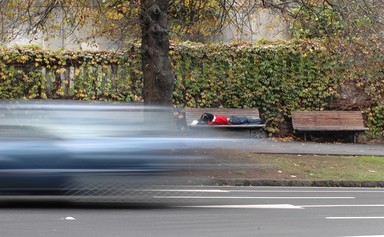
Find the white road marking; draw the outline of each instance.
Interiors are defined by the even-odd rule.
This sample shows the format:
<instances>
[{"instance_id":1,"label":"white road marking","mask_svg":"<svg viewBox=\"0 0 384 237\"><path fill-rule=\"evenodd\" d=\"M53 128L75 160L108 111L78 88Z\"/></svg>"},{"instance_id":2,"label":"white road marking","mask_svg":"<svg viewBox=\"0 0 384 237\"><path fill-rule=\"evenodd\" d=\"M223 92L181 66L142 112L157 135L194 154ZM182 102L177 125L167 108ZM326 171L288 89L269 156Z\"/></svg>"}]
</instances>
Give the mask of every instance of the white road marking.
<instances>
[{"instance_id":1,"label":"white road marking","mask_svg":"<svg viewBox=\"0 0 384 237\"><path fill-rule=\"evenodd\" d=\"M384 207L384 204L348 204L336 205L332 204L334 205L300 205L301 207L306 208L324 208L333 207L331 208L338 207Z\"/></svg>"},{"instance_id":2,"label":"white road marking","mask_svg":"<svg viewBox=\"0 0 384 237\"><path fill-rule=\"evenodd\" d=\"M228 193L231 191L216 189L137 189L137 191L144 191L167 192L198 192L215 193Z\"/></svg>"},{"instance_id":3,"label":"white road marking","mask_svg":"<svg viewBox=\"0 0 384 237\"><path fill-rule=\"evenodd\" d=\"M241 193L384 193L384 190L338 190L228 190L228 192Z\"/></svg>"},{"instance_id":4,"label":"white road marking","mask_svg":"<svg viewBox=\"0 0 384 237\"><path fill-rule=\"evenodd\" d=\"M300 207L288 204L266 204L264 205L210 205L190 206L181 206L179 207L192 208L226 208L253 209L304 209Z\"/></svg>"},{"instance_id":5,"label":"white road marking","mask_svg":"<svg viewBox=\"0 0 384 237\"><path fill-rule=\"evenodd\" d=\"M365 235L363 236L340 236L343 237L384 237L384 235Z\"/></svg>"},{"instance_id":6,"label":"white road marking","mask_svg":"<svg viewBox=\"0 0 384 237\"><path fill-rule=\"evenodd\" d=\"M373 219L384 219L384 216L367 216L363 217L325 217L325 219L334 220L356 220Z\"/></svg>"},{"instance_id":7,"label":"white road marking","mask_svg":"<svg viewBox=\"0 0 384 237\"><path fill-rule=\"evenodd\" d=\"M163 199L161 198L176 199L355 199L355 197L275 197L271 196L257 197L251 197L231 196L227 196L229 197L221 196L154 196L154 198Z\"/></svg>"}]
</instances>

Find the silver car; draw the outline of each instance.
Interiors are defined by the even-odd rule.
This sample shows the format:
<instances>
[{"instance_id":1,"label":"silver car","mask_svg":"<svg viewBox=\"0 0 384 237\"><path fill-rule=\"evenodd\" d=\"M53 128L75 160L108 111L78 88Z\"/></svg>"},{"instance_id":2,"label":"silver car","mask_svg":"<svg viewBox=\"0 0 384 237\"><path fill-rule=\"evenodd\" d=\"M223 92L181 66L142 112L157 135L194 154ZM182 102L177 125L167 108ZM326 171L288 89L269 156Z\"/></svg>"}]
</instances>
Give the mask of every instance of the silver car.
<instances>
[{"instance_id":1,"label":"silver car","mask_svg":"<svg viewBox=\"0 0 384 237\"><path fill-rule=\"evenodd\" d=\"M136 202L144 197L153 196L153 187L161 187L190 182L189 178L181 178L180 172L191 167L190 164L200 157L187 155L196 140L175 136L179 133L176 128L172 110L168 108L156 107L147 107L140 104L88 102L46 101L1 101L0 106L0 195L61 195L81 197L97 197L122 196L126 198L134 198Z\"/></svg>"}]
</instances>

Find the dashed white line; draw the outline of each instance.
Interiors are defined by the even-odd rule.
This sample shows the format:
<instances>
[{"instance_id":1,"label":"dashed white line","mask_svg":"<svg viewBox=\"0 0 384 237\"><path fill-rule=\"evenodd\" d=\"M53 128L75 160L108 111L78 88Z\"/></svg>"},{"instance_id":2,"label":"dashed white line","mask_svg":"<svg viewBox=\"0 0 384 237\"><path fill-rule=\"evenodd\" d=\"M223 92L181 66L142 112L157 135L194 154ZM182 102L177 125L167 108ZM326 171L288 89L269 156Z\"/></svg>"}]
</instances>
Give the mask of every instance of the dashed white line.
<instances>
[{"instance_id":1,"label":"dashed white line","mask_svg":"<svg viewBox=\"0 0 384 237\"><path fill-rule=\"evenodd\" d=\"M332 207L330 208L341 207L384 207L384 204L345 204L337 205L334 204L330 205L300 205L301 207L306 208L325 208Z\"/></svg>"},{"instance_id":2,"label":"dashed white line","mask_svg":"<svg viewBox=\"0 0 384 237\"><path fill-rule=\"evenodd\" d=\"M148 191L165 192L194 192L211 193L228 193L230 192L226 190L214 189L204 189L206 190L200 189L138 189L138 191Z\"/></svg>"},{"instance_id":3,"label":"dashed white line","mask_svg":"<svg viewBox=\"0 0 384 237\"><path fill-rule=\"evenodd\" d=\"M365 235L363 236L339 236L342 237L384 237L384 235Z\"/></svg>"},{"instance_id":4,"label":"dashed white line","mask_svg":"<svg viewBox=\"0 0 384 237\"><path fill-rule=\"evenodd\" d=\"M356 220L373 219L384 219L384 216L369 216L361 217L355 216L357 217L325 217L325 219L332 220Z\"/></svg>"},{"instance_id":5,"label":"dashed white line","mask_svg":"<svg viewBox=\"0 0 384 237\"><path fill-rule=\"evenodd\" d=\"M228 190L228 192L241 193L384 193L384 190Z\"/></svg>"},{"instance_id":6,"label":"dashed white line","mask_svg":"<svg viewBox=\"0 0 384 237\"><path fill-rule=\"evenodd\" d=\"M298 206L287 204L265 204L263 205L210 205L190 206L181 206L179 207L192 208L227 208L232 209L230 208L237 209L235 208L242 209L304 209Z\"/></svg>"},{"instance_id":7,"label":"dashed white line","mask_svg":"<svg viewBox=\"0 0 384 237\"><path fill-rule=\"evenodd\" d=\"M154 198L159 198L159 199L163 198L174 199L270 199L268 200L275 199L355 199L355 197L282 197L266 196L252 197L232 196L224 197L226 196L154 196Z\"/></svg>"}]
</instances>

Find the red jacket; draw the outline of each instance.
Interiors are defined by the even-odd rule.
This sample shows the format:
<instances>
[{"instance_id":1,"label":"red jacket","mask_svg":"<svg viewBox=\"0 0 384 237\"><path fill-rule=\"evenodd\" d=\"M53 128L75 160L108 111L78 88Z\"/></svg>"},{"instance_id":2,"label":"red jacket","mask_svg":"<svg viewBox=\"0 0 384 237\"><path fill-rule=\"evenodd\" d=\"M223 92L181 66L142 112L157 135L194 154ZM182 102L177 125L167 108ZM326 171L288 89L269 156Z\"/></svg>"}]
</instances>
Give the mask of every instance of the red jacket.
<instances>
[{"instance_id":1,"label":"red jacket","mask_svg":"<svg viewBox=\"0 0 384 237\"><path fill-rule=\"evenodd\" d=\"M213 120L211 121L212 122L208 121L208 124L213 125L229 125L229 118L225 116L215 116Z\"/></svg>"}]
</instances>

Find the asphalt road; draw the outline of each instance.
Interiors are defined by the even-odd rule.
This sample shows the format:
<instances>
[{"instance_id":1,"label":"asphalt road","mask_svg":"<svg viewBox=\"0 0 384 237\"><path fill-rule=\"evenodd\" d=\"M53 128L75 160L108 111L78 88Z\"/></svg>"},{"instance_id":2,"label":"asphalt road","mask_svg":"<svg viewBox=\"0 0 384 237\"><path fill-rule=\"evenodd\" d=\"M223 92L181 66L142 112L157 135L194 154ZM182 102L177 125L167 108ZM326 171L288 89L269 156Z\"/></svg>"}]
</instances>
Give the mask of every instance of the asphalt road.
<instances>
[{"instance_id":1,"label":"asphalt road","mask_svg":"<svg viewBox=\"0 0 384 237\"><path fill-rule=\"evenodd\" d=\"M17 202L5 202L5 197L1 198L0 219L0 236L13 237L42 237L49 236L56 237L81 236L86 237L165 236L169 237L174 236L275 236L332 237L351 236L384 236L384 189L359 188L267 187L200 187L181 188L171 191L163 190L157 193L156 199L160 201L168 201L166 205L143 205L139 206L118 204L119 205L93 204L66 204L59 202L47 202L52 199L32 200ZM9 198L15 200L14 196Z\"/></svg>"}]
</instances>

